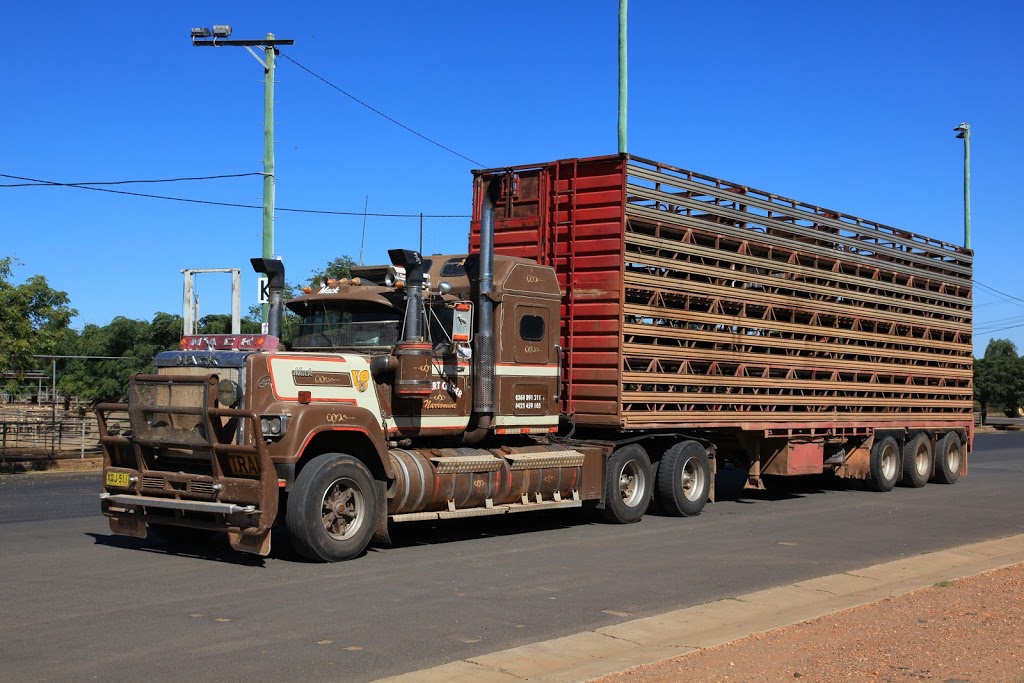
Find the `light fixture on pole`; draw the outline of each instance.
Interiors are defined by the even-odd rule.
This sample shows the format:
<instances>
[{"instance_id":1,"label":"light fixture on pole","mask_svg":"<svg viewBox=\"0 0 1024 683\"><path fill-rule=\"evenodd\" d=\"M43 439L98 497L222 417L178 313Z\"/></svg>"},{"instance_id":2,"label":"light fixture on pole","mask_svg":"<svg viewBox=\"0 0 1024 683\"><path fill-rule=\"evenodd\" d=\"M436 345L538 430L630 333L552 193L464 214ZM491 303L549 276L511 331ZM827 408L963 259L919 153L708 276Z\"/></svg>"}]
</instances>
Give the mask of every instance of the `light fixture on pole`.
<instances>
[{"instance_id":1,"label":"light fixture on pole","mask_svg":"<svg viewBox=\"0 0 1024 683\"><path fill-rule=\"evenodd\" d=\"M969 123L963 122L956 126L953 130L957 133L956 138L964 140L964 247L970 249L971 226L970 211L970 133L971 127Z\"/></svg>"},{"instance_id":2,"label":"light fixture on pole","mask_svg":"<svg viewBox=\"0 0 1024 683\"><path fill-rule=\"evenodd\" d=\"M263 40L229 40L232 30L231 25L214 25L212 30L204 27L191 29L192 44L197 47L208 46L216 47L231 46L246 47L263 66L265 71L264 90L264 145L263 230L262 257L266 259L274 259L274 195L275 189L274 166L274 80L277 51L277 46L295 44L293 39L276 39L273 33L268 33ZM264 304L262 308L262 320L265 329L268 322L268 305ZM262 60L252 49L259 46L264 52Z\"/></svg>"}]
</instances>

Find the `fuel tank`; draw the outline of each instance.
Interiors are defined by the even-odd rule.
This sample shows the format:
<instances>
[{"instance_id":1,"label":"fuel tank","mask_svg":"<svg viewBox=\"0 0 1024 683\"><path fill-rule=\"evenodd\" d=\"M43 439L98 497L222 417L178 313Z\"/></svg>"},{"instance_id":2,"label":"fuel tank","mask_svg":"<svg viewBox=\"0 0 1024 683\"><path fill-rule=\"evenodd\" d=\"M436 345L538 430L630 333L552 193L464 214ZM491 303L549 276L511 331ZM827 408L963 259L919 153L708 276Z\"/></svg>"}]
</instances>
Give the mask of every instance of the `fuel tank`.
<instances>
[{"instance_id":1,"label":"fuel tank","mask_svg":"<svg viewBox=\"0 0 1024 683\"><path fill-rule=\"evenodd\" d=\"M503 447L494 449L455 448L433 449L391 449L388 454L398 475L387 506L390 515L439 510L472 508L523 502L524 497L529 500L552 500L557 492L561 498L571 498L573 490L579 490L584 458L582 453L556 446L537 445L524 447Z\"/></svg>"}]
</instances>

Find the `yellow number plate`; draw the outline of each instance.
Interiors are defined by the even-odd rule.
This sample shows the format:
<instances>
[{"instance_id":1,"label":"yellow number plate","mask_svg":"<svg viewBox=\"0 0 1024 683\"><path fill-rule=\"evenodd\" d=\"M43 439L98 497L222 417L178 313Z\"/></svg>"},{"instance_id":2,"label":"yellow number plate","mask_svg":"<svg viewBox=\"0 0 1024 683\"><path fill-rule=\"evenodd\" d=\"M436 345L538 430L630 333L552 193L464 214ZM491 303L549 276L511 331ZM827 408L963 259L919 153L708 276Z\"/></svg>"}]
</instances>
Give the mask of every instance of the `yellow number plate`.
<instances>
[{"instance_id":1,"label":"yellow number plate","mask_svg":"<svg viewBox=\"0 0 1024 683\"><path fill-rule=\"evenodd\" d=\"M125 472L108 471L105 476L105 484L109 487L117 487L126 488L130 486L129 474Z\"/></svg>"},{"instance_id":2,"label":"yellow number plate","mask_svg":"<svg viewBox=\"0 0 1024 683\"><path fill-rule=\"evenodd\" d=\"M227 461L228 467L232 474L246 476L259 476L259 469L257 456L254 454L234 454L227 456Z\"/></svg>"}]
</instances>

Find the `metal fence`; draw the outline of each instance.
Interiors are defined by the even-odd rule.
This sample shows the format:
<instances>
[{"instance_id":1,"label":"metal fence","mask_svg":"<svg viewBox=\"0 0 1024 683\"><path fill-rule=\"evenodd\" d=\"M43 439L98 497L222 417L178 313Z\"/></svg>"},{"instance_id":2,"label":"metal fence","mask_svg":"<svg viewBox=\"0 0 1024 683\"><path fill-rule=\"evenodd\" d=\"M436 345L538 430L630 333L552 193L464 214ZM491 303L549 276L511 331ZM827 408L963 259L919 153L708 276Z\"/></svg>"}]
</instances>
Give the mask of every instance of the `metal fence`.
<instances>
[{"instance_id":1,"label":"metal fence","mask_svg":"<svg viewBox=\"0 0 1024 683\"><path fill-rule=\"evenodd\" d=\"M101 453L96 417L90 412L80 415L76 413L59 411L54 413L49 410L37 409L8 410L0 411L0 457L7 458L28 455L48 455L54 458L84 457ZM113 431L127 428L127 418L122 421L115 420L112 426Z\"/></svg>"}]
</instances>

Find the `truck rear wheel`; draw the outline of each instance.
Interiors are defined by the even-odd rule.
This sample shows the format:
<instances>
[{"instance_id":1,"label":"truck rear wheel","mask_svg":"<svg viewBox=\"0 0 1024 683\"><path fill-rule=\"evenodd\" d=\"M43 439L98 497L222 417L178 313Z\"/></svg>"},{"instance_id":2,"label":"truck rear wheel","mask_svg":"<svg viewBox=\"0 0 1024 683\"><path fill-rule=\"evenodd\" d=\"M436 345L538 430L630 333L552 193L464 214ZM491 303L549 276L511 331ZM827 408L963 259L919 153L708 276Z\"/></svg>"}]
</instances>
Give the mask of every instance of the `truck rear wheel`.
<instances>
[{"instance_id":1,"label":"truck rear wheel","mask_svg":"<svg viewBox=\"0 0 1024 683\"><path fill-rule=\"evenodd\" d=\"M933 455L931 447L931 441L925 433L918 433L907 440L903 448L902 459L903 476L901 481L901 485L917 488L922 487L928 482L933 463Z\"/></svg>"},{"instance_id":2,"label":"truck rear wheel","mask_svg":"<svg viewBox=\"0 0 1024 683\"><path fill-rule=\"evenodd\" d=\"M685 441L672 445L662 457L657 471L657 500L663 511L669 516L695 516L701 512L709 497L711 482L711 473L710 462L705 448L696 441Z\"/></svg>"},{"instance_id":3,"label":"truck rear wheel","mask_svg":"<svg viewBox=\"0 0 1024 683\"><path fill-rule=\"evenodd\" d=\"M869 485L877 491L885 492L892 490L896 482L898 473L898 467L901 460L896 440L892 436L887 436L875 442L870 453L869 474Z\"/></svg>"},{"instance_id":4,"label":"truck rear wheel","mask_svg":"<svg viewBox=\"0 0 1024 683\"><path fill-rule=\"evenodd\" d=\"M371 473L361 461L349 455L329 453L316 457L301 470L288 497L286 523L294 547L298 553L310 560L332 562L351 559L363 553L371 539L381 502Z\"/></svg>"},{"instance_id":5,"label":"truck rear wheel","mask_svg":"<svg viewBox=\"0 0 1024 683\"><path fill-rule=\"evenodd\" d=\"M963 447L959 437L955 432L949 432L940 439L935 450L934 471L932 481L944 484L953 484L959 479L963 465Z\"/></svg>"},{"instance_id":6,"label":"truck rear wheel","mask_svg":"<svg viewBox=\"0 0 1024 683\"><path fill-rule=\"evenodd\" d=\"M629 444L613 452L606 462L605 479L605 506L601 513L605 521L616 523L631 523L639 521L645 513L650 503L652 496L653 475L650 460L645 450L637 444Z\"/></svg>"}]
</instances>

